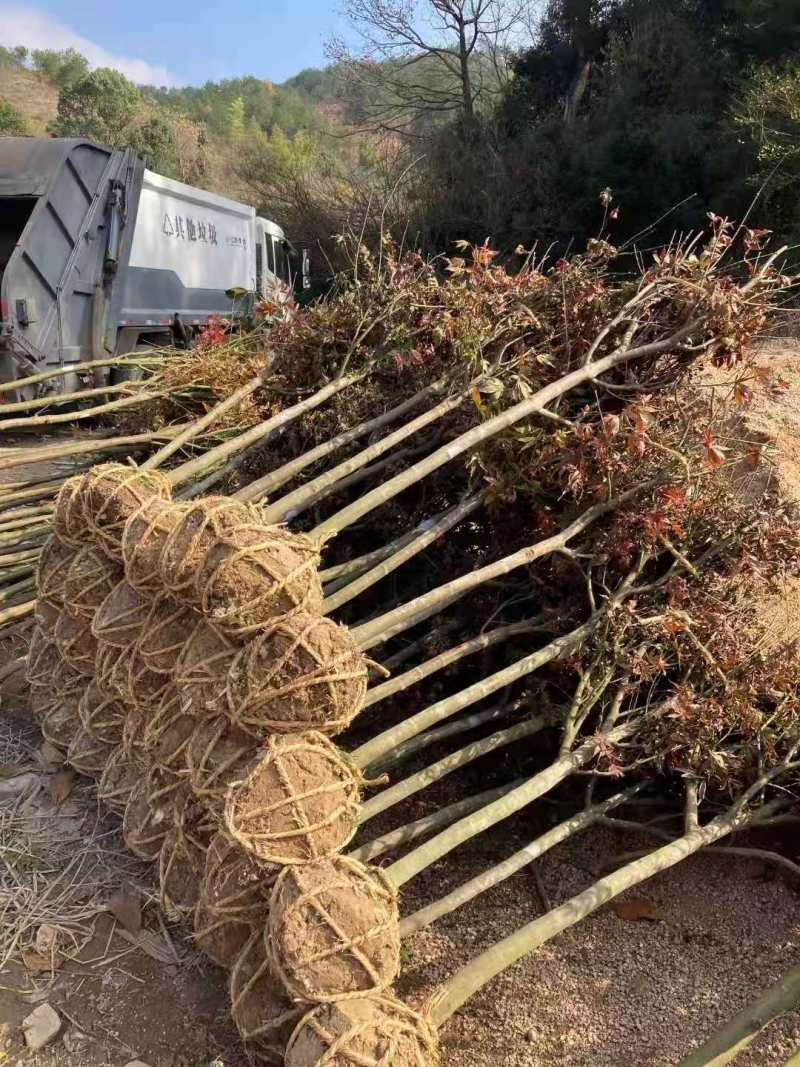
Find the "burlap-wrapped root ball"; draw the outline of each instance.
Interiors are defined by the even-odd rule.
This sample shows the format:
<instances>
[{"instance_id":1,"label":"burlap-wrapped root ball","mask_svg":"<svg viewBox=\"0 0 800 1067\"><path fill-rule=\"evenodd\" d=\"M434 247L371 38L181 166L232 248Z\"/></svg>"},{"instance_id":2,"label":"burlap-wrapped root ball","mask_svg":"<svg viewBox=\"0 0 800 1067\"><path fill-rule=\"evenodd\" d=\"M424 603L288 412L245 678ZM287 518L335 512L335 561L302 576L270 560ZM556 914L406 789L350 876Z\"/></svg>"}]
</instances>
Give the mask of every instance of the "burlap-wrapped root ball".
<instances>
[{"instance_id":1,"label":"burlap-wrapped root ball","mask_svg":"<svg viewBox=\"0 0 800 1067\"><path fill-rule=\"evenodd\" d=\"M98 608L93 620L92 629L96 639L120 649L129 649L137 643L143 634L148 621L152 605L150 600L135 590L128 582L124 580L114 587Z\"/></svg>"},{"instance_id":2,"label":"burlap-wrapped root ball","mask_svg":"<svg viewBox=\"0 0 800 1067\"><path fill-rule=\"evenodd\" d=\"M115 750L115 746L98 741L81 724L71 739L67 751L67 762L80 774L90 778L96 779L100 778L110 757Z\"/></svg>"},{"instance_id":3,"label":"burlap-wrapped root ball","mask_svg":"<svg viewBox=\"0 0 800 1067\"><path fill-rule=\"evenodd\" d=\"M63 659L81 674L90 677L94 675L97 650L97 640L92 631L90 620L84 616L73 613L70 608L62 608L53 635L53 639Z\"/></svg>"},{"instance_id":4,"label":"burlap-wrapped root ball","mask_svg":"<svg viewBox=\"0 0 800 1067\"><path fill-rule=\"evenodd\" d=\"M153 762L145 740L148 723L152 713L134 706L129 708L123 727L122 741L120 747L128 761L137 766L145 773L149 771Z\"/></svg>"},{"instance_id":5,"label":"burlap-wrapped root ball","mask_svg":"<svg viewBox=\"0 0 800 1067\"><path fill-rule=\"evenodd\" d=\"M160 561L168 536L175 528L190 505L186 503L174 503L158 498L150 498L128 519L122 532L121 543L122 558L127 579L132 586L139 591L151 593L163 592L160 568Z\"/></svg>"},{"instance_id":6,"label":"burlap-wrapped root ball","mask_svg":"<svg viewBox=\"0 0 800 1067\"><path fill-rule=\"evenodd\" d=\"M208 848L216 828L203 805L196 800L188 789L182 788L173 808L173 824L165 836L159 855L159 878L161 906L169 917L176 921L193 921L194 911L198 901Z\"/></svg>"},{"instance_id":7,"label":"burlap-wrapped root ball","mask_svg":"<svg viewBox=\"0 0 800 1067\"><path fill-rule=\"evenodd\" d=\"M435 1031L423 1016L392 996L374 996L319 1005L305 1015L290 1037L285 1055L285 1067L401 1067L438 1067L440 1062Z\"/></svg>"},{"instance_id":8,"label":"burlap-wrapped root ball","mask_svg":"<svg viewBox=\"0 0 800 1067\"><path fill-rule=\"evenodd\" d=\"M63 587L65 602L71 612L91 622L96 612L111 592L125 578L121 566L96 547L89 546L75 553L67 570Z\"/></svg>"},{"instance_id":9,"label":"burlap-wrapped root ball","mask_svg":"<svg viewBox=\"0 0 800 1067\"><path fill-rule=\"evenodd\" d=\"M192 634L196 627L199 617L193 610L181 604L169 595L162 595L152 603L150 612L138 645L138 651L147 667L154 672L169 675L173 675L179 656L185 647L188 635Z\"/></svg>"},{"instance_id":10,"label":"burlap-wrapped root ball","mask_svg":"<svg viewBox=\"0 0 800 1067\"><path fill-rule=\"evenodd\" d=\"M142 772L140 768L129 761L121 748L117 747L111 753L98 783L97 790L98 800L113 813L123 817L134 788L142 781Z\"/></svg>"},{"instance_id":11,"label":"burlap-wrapped root ball","mask_svg":"<svg viewBox=\"0 0 800 1067\"><path fill-rule=\"evenodd\" d=\"M26 665L26 679L31 686L37 686L48 690L52 688L54 672L60 667L67 675L73 678L79 677L78 673L65 664L56 645L46 632L37 624L33 630Z\"/></svg>"},{"instance_id":12,"label":"burlap-wrapped root ball","mask_svg":"<svg viewBox=\"0 0 800 1067\"><path fill-rule=\"evenodd\" d=\"M55 679L50 695L37 702L36 716L43 738L57 748L66 751L75 734L82 729L78 707L85 679L81 679L78 683L72 681L61 685Z\"/></svg>"},{"instance_id":13,"label":"burlap-wrapped root ball","mask_svg":"<svg viewBox=\"0 0 800 1067\"><path fill-rule=\"evenodd\" d=\"M135 646L121 650L100 641L96 657L95 679L103 694L119 699L129 706L141 711L154 712L158 707L171 684L170 677L150 671Z\"/></svg>"},{"instance_id":14,"label":"burlap-wrapped root ball","mask_svg":"<svg viewBox=\"0 0 800 1067\"><path fill-rule=\"evenodd\" d=\"M214 541L200 560L194 575L193 590L196 606L228 634L240 639L259 630L272 619L299 609L317 615L321 611L322 591L318 573L320 557L317 543L305 535L292 533L284 528L251 523L231 530Z\"/></svg>"},{"instance_id":15,"label":"burlap-wrapped root ball","mask_svg":"<svg viewBox=\"0 0 800 1067\"><path fill-rule=\"evenodd\" d=\"M223 695L228 670L239 650L239 646L226 636L214 625L200 616L194 628L189 634L177 660L174 672L175 683L180 687L200 686L207 693L206 702ZM219 712L223 708L219 706L215 709Z\"/></svg>"},{"instance_id":16,"label":"burlap-wrapped root ball","mask_svg":"<svg viewBox=\"0 0 800 1067\"><path fill-rule=\"evenodd\" d=\"M232 784L226 797L224 815L226 831L247 850L262 860L280 864L297 864L327 857L341 850L355 834L360 806L362 777L342 753L321 733L310 731L304 734L269 737L264 755L242 782Z\"/></svg>"},{"instance_id":17,"label":"burlap-wrapped root ball","mask_svg":"<svg viewBox=\"0 0 800 1067\"><path fill-rule=\"evenodd\" d=\"M280 868L259 861L221 833L216 833L208 848L200 893L194 918L194 935L197 946L218 965L227 968L232 968L255 929L265 928L271 890Z\"/></svg>"},{"instance_id":18,"label":"burlap-wrapped root ball","mask_svg":"<svg viewBox=\"0 0 800 1067\"><path fill-rule=\"evenodd\" d=\"M34 617L37 625L50 641L54 641L56 628L62 614L63 605L57 601L45 597L39 596L36 601L34 612Z\"/></svg>"},{"instance_id":19,"label":"burlap-wrapped root ball","mask_svg":"<svg viewBox=\"0 0 800 1067\"><path fill-rule=\"evenodd\" d=\"M159 566L162 585L188 603L197 604L197 597L194 590L196 574L211 547L219 537L227 532L257 521L258 512L254 507L225 496L206 496L191 502L184 508L178 522L169 534L159 557Z\"/></svg>"},{"instance_id":20,"label":"burlap-wrapped root ball","mask_svg":"<svg viewBox=\"0 0 800 1067\"><path fill-rule=\"evenodd\" d=\"M284 868L278 878L272 894L265 945L275 973L292 999L310 1003L325 1002L382 992L390 986L400 972L399 915L396 888L379 868L371 868L347 856L336 856L315 863Z\"/></svg>"},{"instance_id":21,"label":"burlap-wrapped root ball","mask_svg":"<svg viewBox=\"0 0 800 1067\"><path fill-rule=\"evenodd\" d=\"M193 718L181 711L181 695L176 692L175 696L165 701L154 716L149 717L143 732L143 747L148 759L154 764L165 768L176 774L186 775L187 771L186 751L197 724ZM174 709L174 714L161 716L166 703L167 709Z\"/></svg>"},{"instance_id":22,"label":"burlap-wrapped root ball","mask_svg":"<svg viewBox=\"0 0 800 1067\"><path fill-rule=\"evenodd\" d=\"M54 601L58 606L66 603L65 585L68 572L77 554L80 550L60 539L57 535L53 534L44 542L38 561L36 576L38 597Z\"/></svg>"},{"instance_id":23,"label":"burlap-wrapped root ball","mask_svg":"<svg viewBox=\"0 0 800 1067\"><path fill-rule=\"evenodd\" d=\"M221 814L229 786L247 775L262 754L252 737L231 724L225 716L221 715L198 723L192 733L184 753L189 782L194 793L209 809Z\"/></svg>"},{"instance_id":24,"label":"burlap-wrapped root ball","mask_svg":"<svg viewBox=\"0 0 800 1067\"><path fill-rule=\"evenodd\" d=\"M61 542L78 549L83 548L91 539L91 533L87 526L80 494L82 479L80 474L66 480L62 485L56 498L53 519L53 527L56 535Z\"/></svg>"},{"instance_id":25,"label":"burlap-wrapped root ball","mask_svg":"<svg viewBox=\"0 0 800 1067\"><path fill-rule=\"evenodd\" d=\"M97 741L106 745L119 746L122 742L124 725L128 714L128 708L118 699L106 696L94 678L89 682L80 700L79 711L83 728Z\"/></svg>"},{"instance_id":26,"label":"burlap-wrapped root ball","mask_svg":"<svg viewBox=\"0 0 800 1067\"><path fill-rule=\"evenodd\" d=\"M249 938L232 967L230 978L231 1013L251 1062L272 1067L282 1067L285 1048L290 1035L302 1016L302 1011L290 1003L271 973L270 966L264 951L262 930L256 930Z\"/></svg>"},{"instance_id":27,"label":"burlap-wrapped root ball","mask_svg":"<svg viewBox=\"0 0 800 1067\"><path fill-rule=\"evenodd\" d=\"M180 798L181 782L176 776L162 768L154 767L145 775L141 774L138 782L131 792L123 817L123 837L126 845L138 858L155 863L159 858L163 841L174 823L175 800Z\"/></svg>"},{"instance_id":28,"label":"burlap-wrapped root ball","mask_svg":"<svg viewBox=\"0 0 800 1067\"><path fill-rule=\"evenodd\" d=\"M131 464L104 463L92 467L80 481L78 494L87 529L91 531L94 539L110 554L119 558L121 554L121 538L126 521L149 499L170 500L171 486L167 475L160 471L144 471Z\"/></svg>"},{"instance_id":29,"label":"burlap-wrapped root ball","mask_svg":"<svg viewBox=\"0 0 800 1067\"><path fill-rule=\"evenodd\" d=\"M241 651L228 672L227 685L228 713L237 725L259 737L268 732L284 733L312 729L331 736L345 730L361 709L366 695L368 675L367 663L346 627L326 618L300 611L274 620Z\"/></svg>"}]
</instances>

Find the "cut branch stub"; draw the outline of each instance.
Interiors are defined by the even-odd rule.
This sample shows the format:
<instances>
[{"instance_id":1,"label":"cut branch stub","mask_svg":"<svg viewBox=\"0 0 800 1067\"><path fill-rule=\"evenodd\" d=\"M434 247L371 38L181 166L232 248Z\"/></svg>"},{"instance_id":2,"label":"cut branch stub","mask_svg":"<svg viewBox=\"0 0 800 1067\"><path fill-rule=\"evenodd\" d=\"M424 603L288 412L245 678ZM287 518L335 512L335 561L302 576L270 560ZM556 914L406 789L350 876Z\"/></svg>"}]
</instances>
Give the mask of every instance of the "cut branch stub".
<instances>
[{"instance_id":1,"label":"cut branch stub","mask_svg":"<svg viewBox=\"0 0 800 1067\"><path fill-rule=\"evenodd\" d=\"M71 611L91 621L99 607L124 578L124 574L119 564L97 548L90 546L84 548L75 554L67 570L63 585L64 598Z\"/></svg>"},{"instance_id":2,"label":"cut branch stub","mask_svg":"<svg viewBox=\"0 0 800 1067\"><path fill-rule=\"evenodd\" d=\"M141 770L127 759L121 747L117 747L110 755L97 786L97 799L111 811L121 817L123 816L133 790L141 780L142 774Z\"/></svg>"},{"instance_id":3,"label":"cut branch stub","mask_svg":"<svg viewBox=\"0 0 800 1067\"><path fill-rule=\"evenodd\" d=\"M56 624L53 636L54 641L60 653L66 662L83 675L91 677L95 671L95 660L97 652L97 640L92 631L91 624L86 618L73 613L68 609L63 609Z\"/></svg>"},{"instance_id":4,"label":"cut branch stub","mask_svg":"<svg viewBox=\"0 0 800 1067\"><path fill-rule=\"evenodd\" d=\"M103 463L93 467L81 478L78 492L86 527L104 550L117 557L121 555L121 539L124 527L129 518L149 499L169 500L171 493L170 483L166 475L158 471L141 471L136 466L113 463Z\"/></svg>"},{"instance_id":5,"label":"cut branch stub","mask_svg":"<svg viewBox=\"0 0 800 1067\"><path fill-rule=\"evenodd\" d=\"M181 786L180 779L161 768L153 767L145 777L139 771L139 779L131 791L123 819L123 837L126 845L137 857L150 862L158 861L164 839L173 824L173 811L176 797Z\"/></svg>"},{"instance_id":6,"label":"cut branch stub","mask_svg":"<svg viewBox=\"0 0 800 1067\"><path fill-rule=\"evenodd\" d=\"M232 968L254 930L265 926L268 913L270 894L280 868L261 862L232 842L221 832L212 839L207 852L201 889L194 919L194 935L197 946L218 965L227 968Z\"/></svg>"},{"instance_id":7,"label":"cut branch stub","mask_svg":"<svg viewBox=\"0 0 800 1067\"><path fill-rule=\"evenodd\" d=\"M269 738L266 752L246 778L230 787L225 802L224 819L227 832L247 850L263 860L281 864L305 863L329 856L339 851L351 840L357 827L362 779L360 773L324 735L310 731L304 734Z\"/></svg>"},{"instance_id":8,"label":"cut branch stub","mask_svg":"<svg viewBox=\"0 0 800 1067\"><path fill-rule=\"evenodd\" d=\"M67 762L79 773L90 778L99 779L115 746L101 742L91 735L81 724L72 737L67 750Z\"/></svg>"},{"instance_id":9,"label":"cut branch stub","mask_svg":"<svg viewBox=\"0 0 800 1067\"><path fill-rule=\"evenodd\" d=\"M209 543L194 575L193 603L231 637L242 638L258 630L270 620L298 609L320 614L323 597L318 572L320 558L318 543L301 534L294 534L284 528L251 522L226 532Z\"/></svg>"},{"instance_id":10,"label":"cut branch stub","mask_svg":"<svg viewBox=\"0 0 800 1067\"><path fill-rule=\"evenodd\" d=\"M196 601L194 590L195 577L210 548L219 537L229 531L258 521L258 512L251 506L224 496L207 496L183 505L179 519L167 536L159 556L159 567L161 579L164 586L179 597L192 603Z\"/></svg>"},{"instance_id":11,"label":"cut branch stub","mask_svg":"<svg viewBox=\"0 0 800 1067\"><path fill-rule=\"evenodd\" d=\"M79 712L83 727L96 741L108 745L121 745L124 725L129 711L120 700L107 696L94 678L89 683L80 699Z\"/></svg>"},{"instance_id":12,"label":"cut branch stub","mask_svg":"<svg viewBox=\"0 0 800 1067\"><path fill-rule=\"evenodd\" d=\"M162 589L160 561L168 538L191 505L184 503L174 503L158 498L150 498L126 522L121 537L121 552L127 579L135 589L145 592L156 592Z\"/></svg>"},{"instance_id":13,"label":"cut branch stub","mask_svg":"<svg viewBox=\"0 0 800 1067\"><path fill-rule=\"evenodd\" d=\"M285 1067L319 1067L323 1064L340 1067L438 1067L440 1062L435 1031L423 1016L392 996L372 996L335 1003L319 1005L305 1015L292 1034L285 1053Z\"/></svg>"},{"instance_id":14,"label":"cut branch stub","mask_svg":"<svg viewBox=\"0 0 800 1067\"><path fill-rule=\"evenodd\" d=\"M121 581L107 596L97 610L92 625L92 631L96 638L119 649L128 649L135 645L142 635L149 616L151 603L127 581Z\"/></svg>"},{"instance_id":15,"label":"cut branch stub","mask_svg":"<svg viewBox=\"0 0 800 1067\"><path fill-rule=\"evenodd\" d=\"M181 604L169 595L163 595L154 601L138 646L138 650L144 662L151 671L161 674L173 675L178 657L185 647L187 634L191 634L197 625L198 615L192 609Z\"/></svg>"},{"instance_id":16,"label":"cut branch stub","mask_svg":"<svg viewBox=\"0 0 800 1067\"><path fill-rule=\"evenodd\" d=\"M200 891L200 882L204 870L207 851L215 828L204 807L198 803L187 789L182 788L176 797L173 807L173 824L165 836L159 855L159 878L161 906L169 917L176 921L192 920Z\"/></svg>"},{"instance_id":17,"label":"cut branch stub","mask_svg":"<svg viewBox=\"0 0 800 1067\"><path fill-rule=\"evenodd\" d=\"M56 498L53 519L54 530L59 539L64 543L78 549L83 548L91 539L91 533L87 525L80 495L82 476L78 475L65 480Z\"/></svg>"},{"instance_id":18,"label":"cut branch stub","mask_svg":"<svg viewBox=\"0 0 800 1067\"><path fill-rule=\"evenodd\" d=\"M400 972L399 917L396 888L379 868L370 868L344 855L310 864L284 868L273 889L265 944L275 973L293 999L312 1003L333 1001L382 992L390 986Z\"/></svg>"},{"instance_id":19,"label":"cut branch stub","mask_svg":"<svg viewBox=\"0 0 800 1067\"><path fill-rule=\"evenodd\" d=\"M190 785L195 795L211 809L221 813L229 786L247 774L257 760L260 753L254 746L252 738L230 722L225 716L221 715L197 723L190 737L184 754Z\"/></svg>"},{"instance_id":20,"label":"cut branch stub","mask_svg":"<svg viewBox=\"0 0 800 1067\"><path fill-rule=\"evenodd\" d=\"M356 646L347 628L325 618L303 612L297 612L273 621L242 650L229 669L227 683L228 710L232 720L259 739L270 731L282 733L313 729L331 736L347 728L363 706L367 688L368 672L366 660Z\"/></svg>"},{"instance_id":21,"label":"cut branch stub","mask_svg":"<svg viewBox=\"0 0 800 1067\"><path fill-rule=\"evenodd\" d=\"M60 604L65 603L65 583L68 571L76 555L76 548L61 539L57 534L53 534L45 541L38 559L37 574L37 590L40 597L50 599Z\"/></svg>"},{"instance_id":22,"label":"cut branch stub","mask_svg":"<svg viewBox=\"0 0 800 1067\"><path fill-rule=\"evenodd\" d=\"M272 975L263 945L262 930L254 930L238 956L231 971L230 984L231 1013L251 1062L272 1067L283 1067L286 1044L290 1035L302 1016L302 1011L291 1004Z\"/></svg>"}]
</instances>

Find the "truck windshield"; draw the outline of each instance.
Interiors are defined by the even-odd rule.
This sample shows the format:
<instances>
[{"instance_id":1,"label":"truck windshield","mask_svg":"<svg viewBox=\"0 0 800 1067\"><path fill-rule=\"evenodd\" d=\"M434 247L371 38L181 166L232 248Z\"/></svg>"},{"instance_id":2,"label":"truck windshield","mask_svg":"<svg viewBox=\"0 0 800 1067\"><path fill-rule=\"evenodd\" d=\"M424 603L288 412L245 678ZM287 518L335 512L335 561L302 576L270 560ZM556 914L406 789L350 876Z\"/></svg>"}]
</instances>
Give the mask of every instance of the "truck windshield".
<instances>
[{"instance_id":1,"label":"truck windshield","mask_svg":"<svg viewBox=\"0 0 800 1067\"><path fill-rule=\"evenodd\" d=\"M289 261L284 244L280 239L273 237L273 243L275 259L275 273L279 279L288 283L290 279Z\"/></svg>"}]
</instances>

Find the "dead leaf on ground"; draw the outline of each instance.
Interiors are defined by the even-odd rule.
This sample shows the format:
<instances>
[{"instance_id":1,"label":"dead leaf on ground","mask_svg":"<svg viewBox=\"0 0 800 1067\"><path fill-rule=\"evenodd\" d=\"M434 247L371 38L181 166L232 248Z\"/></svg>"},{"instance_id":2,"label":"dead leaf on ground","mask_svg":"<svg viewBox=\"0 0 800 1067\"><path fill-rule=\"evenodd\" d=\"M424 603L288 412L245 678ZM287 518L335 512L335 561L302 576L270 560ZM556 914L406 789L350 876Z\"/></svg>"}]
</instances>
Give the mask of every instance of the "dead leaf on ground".
<instances>
[{"instance_id":1,"label":"dead leaf on ground","mask_svg":"<svg viewBox=\"0 0 800 1067\"><path fill-rule=\"evenodd\" d=\"M650 901L639 897L634 897L627 900L613 902L612 907L617 917L626 921L650 921L654 922L663 921L664 917L654 906Z\"/></svg>"},{"instance_id":2,"label":"dead leaf on ground","mask_svg":"<svg viewBox=\"0 0 800 1067\"><path fill-rule=\"evenodd\" d=\"M43 763L49 766L61 766L65 761L64 752L45 739L39 749L38 754Z\"/></svg>"},{"instance_id":3,"label":"dead leaf on ground","mask_svg":"<svg viewBox=\"0 0 800 1067\"><path fill-rule=\"evenodd\" d=\"M50 795L53 802L56 806L60 806L70 795L74 788L76 780L76 775L74 771L70 770L63 770L53 775L50 779Z\"/></svg>"},{"instance_id":4,"label":"dead leaf on ground","mask_svg":"<svg viewBox=\"0 0 800 1067\"><path fill-rule=\"evenodd\" d=\"M138 948L153 959L163 964L175 964L177 960L174 950L171 951L164 939L150 930L142 929L138 935L133 936L123 928L118 930L119 935L125 940Z\"/></svg>"},{"instance_id":5,"label":"dead leaf on ground","mask_svg":"<svg viewBox=\"0 0 800 1067\"><path fill-rule=\"evenodd\" d=\"M138 935L142 928L142 922L141 905L138 897L129 892L119 891L110 898L107 906L109 911L125 929L134 935Z\"/></svg>"},{"instance_id":6,"label":"dead leaf on ground","mask_svg":"<svg viewBox=\"0 0 800 1067\"><path fill-rule=\"evenodd\" d=\"M31 950L22 953L23 962L26 968L32 972L49 972L58 967L61 961L57 956L52 957L43 955L35 951Z\"/></svg>"}]
</instances>

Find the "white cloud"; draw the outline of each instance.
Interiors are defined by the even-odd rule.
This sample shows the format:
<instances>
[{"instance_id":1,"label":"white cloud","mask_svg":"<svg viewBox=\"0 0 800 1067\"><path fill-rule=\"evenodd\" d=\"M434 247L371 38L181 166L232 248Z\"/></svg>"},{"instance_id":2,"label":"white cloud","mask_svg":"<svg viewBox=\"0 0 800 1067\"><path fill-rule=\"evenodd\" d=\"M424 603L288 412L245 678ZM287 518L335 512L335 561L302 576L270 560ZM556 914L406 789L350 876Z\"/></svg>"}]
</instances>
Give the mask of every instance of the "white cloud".
<instances>
[{"instance_id":1,"label":"white cloud","mask_svg":"<svg viewBox=\"0 0 800 1067\"><path fill-rule=\"evenodd\" d=\"M112 53L60 23L47 14L32 8L0 4L0 42L9 47L22 45L32 49L50 49L61 50L72 48L86 57L92 67L112 67L135 83L173 86L179 84L175 76L164 67L152 64L142 59Z\"/></svg>"}]
</instances>

